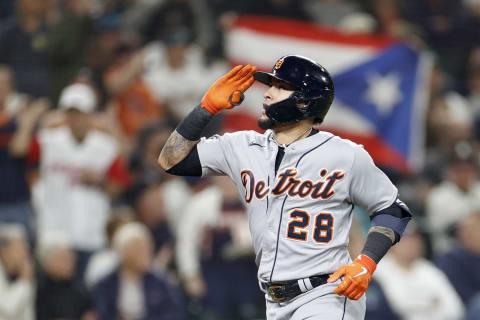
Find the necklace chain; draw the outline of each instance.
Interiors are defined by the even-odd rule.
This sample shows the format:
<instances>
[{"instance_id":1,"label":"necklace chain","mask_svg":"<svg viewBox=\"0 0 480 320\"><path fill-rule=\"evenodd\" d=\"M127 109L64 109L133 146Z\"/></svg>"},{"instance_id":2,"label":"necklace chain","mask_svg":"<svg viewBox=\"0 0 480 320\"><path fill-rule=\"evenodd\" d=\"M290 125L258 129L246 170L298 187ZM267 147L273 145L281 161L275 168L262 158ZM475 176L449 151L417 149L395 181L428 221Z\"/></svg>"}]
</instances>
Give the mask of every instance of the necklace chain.
<instances>
[{"instance_id":1,"label":"necklace chain","mask_svg":"<svg viewBox=\"0 0 480 320\"><path fill-rule=\"evenodd\" d=\"M277 144L285 148L294 142L298 140L302 137L306 135L308 136L312 130L313 127L309 127L301 134L292 141L290 143L286 144L279 144L274 135L274 137Z\"/></svg>"}]
</instances>

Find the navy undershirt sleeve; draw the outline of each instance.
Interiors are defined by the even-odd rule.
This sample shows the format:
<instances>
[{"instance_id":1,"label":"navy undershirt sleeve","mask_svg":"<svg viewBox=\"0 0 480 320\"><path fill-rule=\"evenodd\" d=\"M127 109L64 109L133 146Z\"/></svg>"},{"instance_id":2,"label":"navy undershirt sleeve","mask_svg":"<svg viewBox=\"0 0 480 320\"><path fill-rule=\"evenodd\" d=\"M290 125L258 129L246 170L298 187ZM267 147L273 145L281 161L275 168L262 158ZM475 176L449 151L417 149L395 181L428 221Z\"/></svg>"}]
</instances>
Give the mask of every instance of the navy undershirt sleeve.
<instances>
[{"instance_id":1,"label":"navy undershirt sleeve","mask_svg":"<svg viewBox=\"0 0 480 320\"><path fill-rule=\"evenodd\" d=\"M190 153L181 161L165 172L173 175L182 176L202 176L202 170L198 152L197 147L198 146L194 146Z\"/></svg>"}]
</instances>

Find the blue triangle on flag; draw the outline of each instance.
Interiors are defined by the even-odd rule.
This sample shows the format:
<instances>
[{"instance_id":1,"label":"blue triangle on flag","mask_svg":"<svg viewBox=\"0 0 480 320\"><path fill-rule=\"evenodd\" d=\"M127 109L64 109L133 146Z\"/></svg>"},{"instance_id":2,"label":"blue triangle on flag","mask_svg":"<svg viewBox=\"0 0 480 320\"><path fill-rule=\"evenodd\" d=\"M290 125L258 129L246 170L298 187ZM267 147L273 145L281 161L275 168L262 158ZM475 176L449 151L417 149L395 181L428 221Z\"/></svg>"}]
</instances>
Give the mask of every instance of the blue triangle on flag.
<instances>
[{"instance_id":1,"label":"blue triangle on flag","mask_svg":"<svg viewBox=\"0 0 480 320\"><path fill-rule=\"evenodd\" d=\"M339 100L346 106L351 108L376 128L378 136L405 156L409 157L412 128L412 117L414 113L415 99L415 90L417 85L417 70L419 66L419 54L405 45L395 45L387 48L378 55L365 63L356 66L340 74L334 76L335 92L335 99Z\"/></svg>"}]
</instances>

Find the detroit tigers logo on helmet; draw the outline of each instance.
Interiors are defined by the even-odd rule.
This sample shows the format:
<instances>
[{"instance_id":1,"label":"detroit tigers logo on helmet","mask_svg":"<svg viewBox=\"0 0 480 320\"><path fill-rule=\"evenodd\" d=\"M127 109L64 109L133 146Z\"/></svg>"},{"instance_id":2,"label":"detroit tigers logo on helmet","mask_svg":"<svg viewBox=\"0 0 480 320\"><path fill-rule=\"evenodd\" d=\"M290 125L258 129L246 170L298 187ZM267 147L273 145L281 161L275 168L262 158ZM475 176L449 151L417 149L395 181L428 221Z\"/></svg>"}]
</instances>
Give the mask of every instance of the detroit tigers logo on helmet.
<instances>
[{"instance_id":1,"label":"detroit tigers logo on helmet","mask_svg":"<svg viewBox=\"0 0 480 320\"><path fill-rule=\"evenodd\" d=\"M283 65L284 59L282 58L280 59L276 62L276 63L274 67L274 69L278 69Z\"/></svg>"}]
</instances>

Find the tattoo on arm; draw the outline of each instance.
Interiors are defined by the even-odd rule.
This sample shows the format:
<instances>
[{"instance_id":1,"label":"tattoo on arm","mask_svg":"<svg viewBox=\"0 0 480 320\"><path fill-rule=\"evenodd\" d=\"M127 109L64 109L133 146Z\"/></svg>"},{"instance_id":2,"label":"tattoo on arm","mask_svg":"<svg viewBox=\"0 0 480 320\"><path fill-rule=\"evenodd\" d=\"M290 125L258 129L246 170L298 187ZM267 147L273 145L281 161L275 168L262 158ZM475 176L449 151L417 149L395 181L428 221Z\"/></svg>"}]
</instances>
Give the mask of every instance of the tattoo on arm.
<instances>
[{"instance_id":1,"label":"tattoo on arm","mask_svg":"<svg viewBox=\"0 0 480 320\"><path fill-rule=\"evenodd\" d=\"M369 233L372 232L377 232L382 234L388 237L392 242L393 244L395 241L395 234L393 230L387 227L379 226L375 226L371 228L370 227Z\"/></svg>"},{"instance_id":2,"label":"tattoo on arm","mask_svg":"<svg viewBox=\"0 0 480 320\"><path fill-rule=\"evenodd\" d=\"M193 148L200 140L192 141L188 140L181 135L175 130L172 133L165 144L159 156L158 161L160 165L164 170L168 170L181 161L188 155Z\"/></svg>"}]
</instances>

